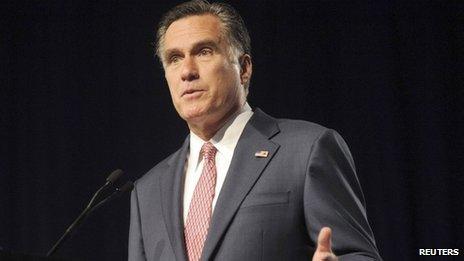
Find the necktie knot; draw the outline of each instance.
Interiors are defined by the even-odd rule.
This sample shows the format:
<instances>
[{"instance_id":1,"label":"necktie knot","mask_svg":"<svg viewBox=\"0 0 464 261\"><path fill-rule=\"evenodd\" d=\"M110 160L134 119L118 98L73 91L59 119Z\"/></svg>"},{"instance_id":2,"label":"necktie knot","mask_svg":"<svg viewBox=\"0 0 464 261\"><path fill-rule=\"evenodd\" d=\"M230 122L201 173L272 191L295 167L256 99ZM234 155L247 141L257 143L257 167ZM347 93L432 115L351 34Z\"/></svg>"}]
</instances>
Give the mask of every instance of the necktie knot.
<instances>
[{"instance_id":1,"label":"necktie knot","mask_svg":"<svg viewBox=\"0 0 464 261\"><path fill-rule=\"evenodd\" d=\"M207 142L205 143L204 143L201 150L203 154L203 158L209 160L214 159L215 155L217 151L217 150L211 142Z\"/></svg>"}]
</instances>

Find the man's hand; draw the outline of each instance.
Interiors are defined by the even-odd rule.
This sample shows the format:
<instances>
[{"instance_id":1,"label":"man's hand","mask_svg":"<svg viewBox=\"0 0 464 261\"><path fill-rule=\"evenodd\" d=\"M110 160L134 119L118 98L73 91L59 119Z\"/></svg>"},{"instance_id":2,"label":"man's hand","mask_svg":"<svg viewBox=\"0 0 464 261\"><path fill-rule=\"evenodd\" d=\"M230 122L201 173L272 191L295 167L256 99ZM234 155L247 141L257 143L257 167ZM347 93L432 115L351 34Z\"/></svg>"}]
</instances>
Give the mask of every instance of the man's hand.
<instances>
[{"instance_id":1,"label":"man's hand","mask_svg":"<svg viewBox=\"0 0 464 261\"><path fill-rule=\"evenodd\" d=\"M312 259L312 261L336 261L339 259L332 253L331 244L331 229L327 227L323 227L320 232L318 237L317 248Z\"/></svg>"}]
</instances>

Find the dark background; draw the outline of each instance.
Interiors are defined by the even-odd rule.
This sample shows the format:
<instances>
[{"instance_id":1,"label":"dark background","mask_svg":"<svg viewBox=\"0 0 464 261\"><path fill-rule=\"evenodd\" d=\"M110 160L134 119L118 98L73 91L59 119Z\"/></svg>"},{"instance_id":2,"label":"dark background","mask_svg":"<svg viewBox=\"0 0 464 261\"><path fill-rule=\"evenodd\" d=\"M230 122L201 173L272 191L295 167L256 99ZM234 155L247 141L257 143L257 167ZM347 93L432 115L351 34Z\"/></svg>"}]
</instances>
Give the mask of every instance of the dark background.
<instances>
[{"instance_id":1,"label":"dark background","mask_svg":"<svg viewBox=\"0 0 464 261\"><path fill-rule=\"evenodd\" d=\"M457 2L433 1L380 1L349 3L341 1L232 1L247 23L252 39L254 69L249 103L276 117L298 118L316 122L339 131L350 145L367 202L368 215L384 260L417 260L419 248L459 248L464 255L463 225L464 191L463 115L464 91L464 5ZM0 180L0 248L16 252L44 254L84 206L91 195L104 181L105 177L116 168L124 168L127 178L135 180L181 145L188 130L173 109L162 69L153 55L152 44L154 31L161 14L179 1L46 1L1 1ZM127 260L127 241L129 218L129 194L97 211L62 248L57 255L82 260ZM424 259L437 260L437 256Z\"/></svg>"}]
</instances>

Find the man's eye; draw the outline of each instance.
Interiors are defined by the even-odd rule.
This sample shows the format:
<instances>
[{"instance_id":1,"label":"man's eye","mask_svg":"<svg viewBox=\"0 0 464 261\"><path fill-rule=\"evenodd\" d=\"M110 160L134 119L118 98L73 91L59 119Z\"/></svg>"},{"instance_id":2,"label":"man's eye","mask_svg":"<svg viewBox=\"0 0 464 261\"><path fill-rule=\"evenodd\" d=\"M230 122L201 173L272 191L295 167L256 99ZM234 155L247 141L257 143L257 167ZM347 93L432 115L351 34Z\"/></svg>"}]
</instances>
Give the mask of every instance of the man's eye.
<instances>
[{"instance_id":1,"label":"man's eye","mask_svg":"<svg viewBox=\"0 0 464 261\"><path fill-rule=\"evenodd\" d=\"M212 54L212 50L208 48L204 48L200 50L199 55L203 56L210 55Z\"/></svg>"},{"instance_id":2,"label":"man's eye","mask_svg":"<svg viewBox=\"0 0 464 261\"><path fill-rule=\"evenodd\" d=\"M179 61L180 59L181 58L177 55L174 55L170 57L169 62L171 63L175 63Z\"/></svg>"}]
</instances>

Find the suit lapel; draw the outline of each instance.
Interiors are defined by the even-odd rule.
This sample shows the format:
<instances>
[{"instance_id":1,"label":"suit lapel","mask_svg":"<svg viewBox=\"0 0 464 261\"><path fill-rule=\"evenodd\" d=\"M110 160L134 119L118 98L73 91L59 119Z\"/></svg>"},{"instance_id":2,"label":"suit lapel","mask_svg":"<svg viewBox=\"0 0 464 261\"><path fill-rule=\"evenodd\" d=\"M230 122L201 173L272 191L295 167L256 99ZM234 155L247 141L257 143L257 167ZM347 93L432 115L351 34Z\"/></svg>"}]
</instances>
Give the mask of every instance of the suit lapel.
<instances>
[{"instance_id":1,"label":"suit lapel","mask_svg":"<svg viewBox=\"0 0 464 261\"><path fill-rule=\"evenodd\" d=\"M268 140L280 131L274 119L257 109L245 128L235 149L233 158L214 210L207 238L204 246L201 260L209 260L213 254L222 236L226 231L240 205L280 146ZM259 151L269 151L267 157L255 157L255 153Z\"/></svg>"},{"instance_id":2,"label":"suit lapel","mask_svg":"<svg viewBox=\"0 0 464 261\"><path fill-rule=\"evenodd\" d=\"M163 215L170 241L177 260L182 261L187 260L186 255L185 242L183 228L184 228L182 215L183 207L182 200L184 181L184 169L189 147L189 138L188 136L182 147L168 162L169 166L168 171L162 175L160 175L160 183L159 181Z\"/></svg>"}]
</instances>

